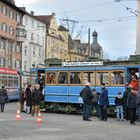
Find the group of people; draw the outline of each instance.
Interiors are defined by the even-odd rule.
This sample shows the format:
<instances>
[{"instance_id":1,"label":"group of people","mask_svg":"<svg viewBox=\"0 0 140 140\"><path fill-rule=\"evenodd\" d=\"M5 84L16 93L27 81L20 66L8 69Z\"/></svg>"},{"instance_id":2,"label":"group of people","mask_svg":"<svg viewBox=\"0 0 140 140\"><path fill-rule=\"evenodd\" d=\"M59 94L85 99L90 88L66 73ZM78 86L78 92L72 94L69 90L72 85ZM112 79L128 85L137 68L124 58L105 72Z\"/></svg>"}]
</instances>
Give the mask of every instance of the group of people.
<instances>
[{"instance_id":1,"label":"group of people","mask_svg":"<svg viewBox=\"0 0 140 140\"><path fill-rule=\"evenodd\" d=\"M106 87L105 88L105 83L101 83L101 91L100 93L95 90L90 88L90 83L88 82L86 82L86 87L81 90L80 95L82 97L83 101L83 120L87 121L91 121L90 117L91 117L93 107L95 107L96 111L97 114L100 120L108 121L107 120L107 109L109 105L108 91ZM124 120L124 116L123 115L125 110L125 118L126 120L130 120L130 124L133 125L135 125L136 117L136 109L138 113L138 119L140 122L140 91L138 91L136 87L132 87L132 86L127 84L126 90L125 91L123 95L122 94L121 92L118 92L118 94L115 99L114 102L116 106L116 109L117 121L122 121Z\"/></svg>"},{"instance_id":2,"label":"group of people","mask_svg":"<svg viewBox=\"0 0 140 140\"><path fill-rule=\"evenodd\" d=\"M80 95L82 97L84 105L83 103L83 120L87 121L91 121L90 116L91 118L91 112L93 108L93 106L95 106L97 114L100 119L100 120L107 121L107 108L109 104L108 93L108 91L105 86L105 83L101 83L101 91L100 93L95 90L96 89L91 90L90 85L90 83L88 82L86 82L86 87L81 90ZM98 106L98 101L99 103L99 109Z\"/></svg>"},{"instance_id":3,"label":"group of people","mask_svg":"<svg viewBox=\"0 0 140 140\"><path fill-rule=\"evenodd\" d=\"M32 115L33 117L36 111L37 115L38 115L39 110L41 101L43 99L43 95L41 90L40 89L40 85L38 84L37 83L33 89L33 86L32 85L28 85L28 86L25 90L25 91L23 90L20 97L20 110L21 112L25 112ZM26 108L24 111L24 103L26 103Z\"/></svg>"}]
</instances>

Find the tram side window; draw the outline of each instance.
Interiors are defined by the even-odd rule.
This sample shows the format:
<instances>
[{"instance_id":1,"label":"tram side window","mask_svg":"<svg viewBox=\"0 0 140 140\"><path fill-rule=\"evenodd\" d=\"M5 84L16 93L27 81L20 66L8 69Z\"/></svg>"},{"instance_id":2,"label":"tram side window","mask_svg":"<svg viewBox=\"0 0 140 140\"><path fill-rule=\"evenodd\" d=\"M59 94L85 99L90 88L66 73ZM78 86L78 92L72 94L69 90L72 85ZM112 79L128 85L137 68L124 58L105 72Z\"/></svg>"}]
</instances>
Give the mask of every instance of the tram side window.
<instances>
[{"instance_id":1,"label":"tram side window","mask_svg":"<svg viewBox=\"0 0 140 140\"><path fill-rule=\"evenodd\" d=\"M119 85L124 84L124 72L120 71L113 71L115 72L111 72L111 84L114 85Z\"/></svg>"},{"instance_id":2,"label":"tram side window","mask_svg":"<svg viewBox=\"0 0 140 140\"><path fill-rule=\"evenodd\" d=\"M50 72L47 73L47 79L46 77L47 81L47 84L56 84L56 73Z\"/></svg>"},{"instance_id":3,"label":"tram side window","mask_svg":"<svg viewBox=\"0 0 140 140\"><path fill-rule=\"evenodd\" d=\"M71 72L70 75L70 84L81 84L81 73L79 72Z\"/></svg>"},{"instance_id":4,"label":"tram side window","mask_svg":"<svg viewBox=\"0 0 140 140\"><path fill-rule=\"evenodd\" d=\"M58 84L68 84L68 73L66 72L59 72L58 79Z\"/></svg>"},{"instance_id":5,"label":"tram side window","mask_svg":"<svg viewBox=\"0 0 140 140\"><path fill-rule=\"evenodd\" d=\"M14 77L14 87L18 87L18 77Z\"/></svg>"},{"instance_id":6,"label":"tram side window","mask_svg":"<svg viewBox=\"0 0 140 140\"><path fill-rule=\"evenodd\" d=\"M104 84L109 85L109 72L97 72L96 77L96 85L100 85L102 83L106 83Z\"/></svg>"},{"instance_id":7,"label":"tram side window","mask_svg":"<svg viewBox=\"0 0 140 140\"><path fill-rule=\"evenodd\" d=\"M92 85L95 84L95 73L91 72L84 72L83 75L83 83L84 85L86 81L87 83L87 81L91 83Z\"/></svg>"}]
</instances>

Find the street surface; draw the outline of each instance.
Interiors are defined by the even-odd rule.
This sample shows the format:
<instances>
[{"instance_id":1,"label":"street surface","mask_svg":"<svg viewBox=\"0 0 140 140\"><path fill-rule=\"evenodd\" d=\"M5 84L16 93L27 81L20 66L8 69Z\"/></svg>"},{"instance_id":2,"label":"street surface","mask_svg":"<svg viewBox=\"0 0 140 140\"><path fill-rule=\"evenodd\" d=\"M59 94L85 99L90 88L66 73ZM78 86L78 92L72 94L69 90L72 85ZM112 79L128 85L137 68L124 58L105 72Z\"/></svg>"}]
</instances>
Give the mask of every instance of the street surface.
<instances>
[{"instance_id":1,"label":"street surface","mask_svg":"<svg viewBox=\"0 0 140 140\"><path fill-rule=\"evenodd\" d=\"M82 115L81 115L59 114L42 112L42 117L43 123L39 124L36 121L36 117L32 117L30 114L22 113L21 114L22 120L17 121L16 118L16 112L18 107L18 103L10 103L6 105L4 114L0 112L0 140L126 140L139 140L140 138L140 122L135 122L138 124L134 126L133 125L129 125L129 122L125 121L121 122L117 122L115 118L109 118L107 122L101 121L99 121L96 117L92 117L92 121L82 121Z\"/></svg>"}]
</instances>

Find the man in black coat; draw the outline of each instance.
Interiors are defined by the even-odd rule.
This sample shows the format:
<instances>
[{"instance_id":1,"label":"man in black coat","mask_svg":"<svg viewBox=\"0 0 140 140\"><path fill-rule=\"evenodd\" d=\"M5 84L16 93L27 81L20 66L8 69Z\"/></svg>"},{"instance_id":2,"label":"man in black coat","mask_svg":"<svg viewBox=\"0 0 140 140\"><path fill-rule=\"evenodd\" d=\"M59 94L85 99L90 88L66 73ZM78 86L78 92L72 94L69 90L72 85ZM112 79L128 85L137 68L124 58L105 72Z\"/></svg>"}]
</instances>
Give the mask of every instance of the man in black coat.
<instances>
[{"instance_id":1,"label":"man in black coat","mask_svg":"<svg viewBox=\"0 0 140 140\"><path fill-rule=\"evenodd\" d=\"M26 89L25 93L26 107L26 113L29 113L27 114L31 113L32 103L32 96L31 98L32 94L31 96L32 89L32 85L28 85L28 87Z\"/></svg>"},{"instance_id":2,"label":"man in black coat","mask_svg":"<svg viewBox=\"0 0 140 140\"><path fill-rule=\"evenodd\" d=\"M8 97L7 92L5 88L4 87L3 85L2 88L0 90L0 100L1 108L1 112L4 112L4 108L6 101L7 103Z\"/></svg>"},{"instance_id":3,"label":"man in black coat","mask_svg":"<svg viewBox=\"0 0 140 140\"><path fill-rule=\"evenodd\" d=\"M40 110L39 107L40 107L41 99L42 94L40 90L40 86L41 85L37 84L35 89L33 90L32 95L32 110L31 114L33 117L35 113L35 109L37 112L37 116Z\"/></svg>"},{"instance_id":4,"label":"man in black coat","mask_svg":"<svg viewBox=\"0 0 140 140\"><path fill-rule=\"evenodd\" d=\"M89 119L91 115L92 103L93 96L90 86L89 87L90 83L88 82L87 81L85 88L84 87L80 93L81 98L82 97L84 105L83 106L83 120L88 121L92 121Z\"/></svg>"},{"instance_id":5,"label":"man in black coat","mask_svg":"<svg viewBox=\"0 0 140 140\"><path fill-rule=\"evenodd\" d=\"M133 87L131 91L128 95L127 102L128 109L129 107L129 111L130 123L131 125L135 125L136 117L136 106L137 108L136 99L137 99L136 94L136 89L134 88Z\"/></svg>"}]
</instances>

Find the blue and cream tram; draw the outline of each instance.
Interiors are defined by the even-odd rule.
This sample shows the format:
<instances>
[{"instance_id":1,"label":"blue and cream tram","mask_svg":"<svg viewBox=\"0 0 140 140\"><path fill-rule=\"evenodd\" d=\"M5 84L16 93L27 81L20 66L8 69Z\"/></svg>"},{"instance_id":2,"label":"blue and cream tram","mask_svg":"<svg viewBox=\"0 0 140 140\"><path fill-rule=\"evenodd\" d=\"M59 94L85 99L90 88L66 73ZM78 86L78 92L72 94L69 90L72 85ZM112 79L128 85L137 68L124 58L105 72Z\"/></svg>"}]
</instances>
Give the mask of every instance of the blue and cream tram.
<instances>
[{"instance_id":1,"label":"blue and cream tram","mask_svg":"<svg viewBox=\"0 0 140 140\"><path fill-rule=\"evenodd\" d=\"M34 68L30 71L36 73L36 82L40 83L38 82L43 79L43 83L45 98L45 106L47 110L59 111L62 110L66 112L71 112L81 108L82 104L82 100L79 94L81 90L85 85L85 81L89 81L91 84L91 88L96 88L97 91L100 92L100 83L104 82L109 92L109 104L110 106L108 112L112 114L113 112L114 114L114 99L118 92L122 92L122 95L124 92L126 83L130 83L131 77L131 75L135 73L139 79L140 71L140 66L105 66L104 67L103 62L76 62L70 63L63 63L63 66L59 67L36 68Z\"/></svg>"}]
</instances>

